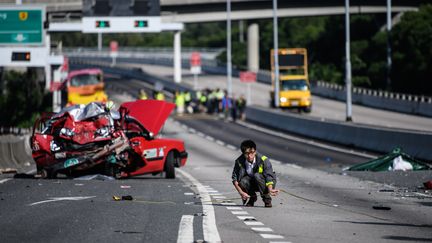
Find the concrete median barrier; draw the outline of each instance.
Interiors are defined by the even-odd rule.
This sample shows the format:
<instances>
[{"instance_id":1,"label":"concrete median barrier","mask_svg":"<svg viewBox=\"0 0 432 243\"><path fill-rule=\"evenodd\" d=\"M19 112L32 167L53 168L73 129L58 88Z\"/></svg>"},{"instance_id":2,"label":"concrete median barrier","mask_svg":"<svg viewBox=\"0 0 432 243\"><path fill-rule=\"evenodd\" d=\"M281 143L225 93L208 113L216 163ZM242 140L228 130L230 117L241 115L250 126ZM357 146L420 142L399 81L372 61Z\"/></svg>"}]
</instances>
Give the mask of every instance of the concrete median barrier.
<instances>
[{"instance_id":1,"label":"concrete median barrier","mask_svg":"<svg viewBox=\"0 0 432 243\"><path fill-rule=\"evenodd\" d=\"M270 111L266 109L258 107L247 107L246 112L247 121L255 123L279 130L328 141L384 153L390 152L393 148L398 147L402 148L404 152L421 159L431 161L432 157L431 143L432 139L432 133L428 132L421 132L405 130L400 130L388 129L380 127L363 126L350 123L330 121L305 117L299 115L282 113L281 111Z\"/></svg>"},{"instance_id":2,"label":"concrete median barrier","mask_svg":"<svg viewBox=\"0 0 432 243\"><path fill-rule=\"evenodd\" d=\"M0 171L4 171L8 169L14 169L21 173L22 172L27 172L34 163L31 154L31 149L29 143L29 135L0 135Z\"/></svg>"}]
</instances>

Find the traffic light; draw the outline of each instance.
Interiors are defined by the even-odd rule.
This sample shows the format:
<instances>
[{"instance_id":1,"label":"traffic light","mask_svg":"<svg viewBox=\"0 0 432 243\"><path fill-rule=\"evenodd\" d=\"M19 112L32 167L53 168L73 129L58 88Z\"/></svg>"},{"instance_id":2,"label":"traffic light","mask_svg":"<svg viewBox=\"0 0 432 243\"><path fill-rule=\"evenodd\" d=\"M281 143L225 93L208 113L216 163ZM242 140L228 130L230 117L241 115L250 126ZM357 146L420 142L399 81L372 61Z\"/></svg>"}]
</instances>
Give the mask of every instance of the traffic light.
<instances>
[{"instance_id":1,"label":"traffic light","mask_svg":"<svg viewBox=\"0 0 432 243\"><path fill-rule=\"evenodd\" d=\"M100 20L96 21L96 28L109 28L110 26L110 25L109 21L103 20Z\"/></svg>"},{"instance_id":2,"label":"traffic light","mask_svg":"<svg viewBox=\"0 0 432 243\"><path fill-rule=\"evenodd\" d=\"M148 22L145 20L138 20L134 21L134 27L137 28L143 28L148 27Z\"/></svg>"},{"instance_id":3,"label":"traffic light","mask_svg":"<svg viewBox=\"0 0 432 243\"><path fill-rule=\"evenodd\" d=\"M29 61L31 60L31 56L30 52L12 52L12 56L11 60L14 61Z\"/></svg>"}]
</instances>

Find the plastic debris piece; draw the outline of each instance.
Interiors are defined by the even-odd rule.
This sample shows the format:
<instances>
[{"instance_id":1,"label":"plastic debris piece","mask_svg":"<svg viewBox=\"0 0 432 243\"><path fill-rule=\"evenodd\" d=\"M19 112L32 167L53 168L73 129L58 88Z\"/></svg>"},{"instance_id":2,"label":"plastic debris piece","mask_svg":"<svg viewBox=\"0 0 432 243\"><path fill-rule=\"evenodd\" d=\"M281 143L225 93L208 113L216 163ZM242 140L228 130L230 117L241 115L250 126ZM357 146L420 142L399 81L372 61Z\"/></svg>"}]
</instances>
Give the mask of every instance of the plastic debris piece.
<instances>
[{"instance_id":1,"label":"plastic debris piece","mask_svg":"<svg viewBox=\"0 0 432 243\"><path fill-rule=\"evenodd\" d=\"M121 199L121 197L117 196L113 196L113 200L116 201L120 201Z\"/></svg>"},{"instance_id":2,"label":"plastic debris piece","mask_svg":"<svg viewBox=\"0 0 432 243\"><path fill-rule=\"evenodd\" d=\"M12 177L22 179L32 178L36 178L35 175L27 174L23 173L20 173L16 174Z\"/></svg>"},{"instance_id":3,"label":"plastic debris piece","mask_svg":"<svg viewBox=\"0 0 432 243\"><path fill-rule=\"evenodd\" d=\"M0 174L13 174L11 173L15 174L17 173L17 169L13 168L3 168L5 169L0 169Z\"/></svg>"},{"instance_id":4,"label":"plastic debris piece","mask_svg":"<svg viewBox=\"0 0 432 243\"><path fill-rule=\"evenodd\" d=\"M124 189L128 189L132 187L128 185L121 185L120 188Z\"/></svg>"},{"instance_id":5,"label":"plastic debris piece","mask_svg":"<svg viewBox=\"0 0 432 243\"><path fill-rule=\"evenodd\" d=\"M125 195L127 196L122 196L121 199L124 200L133 200L133 197L129 195Z\"/></svg>"},{"instance_id":6,"label":"plastic debris piece","mask_svg":"<svg viewBox=\"0 0 432 243\"><path fill-rule=\"evenodd\" d=\"M428 189L432 189L432 180L428 181L423 183L425 188Z\"/></svg>"},{"instance_id":7,"label":"plastic debris piece","mask_svg":"<svg viewBox=\"0 0 432 243\"><path fill-rule=\"evenodd\" d=\"M109 176L98 174L94 175L88 175L76 178L73 180L100 180L104 181L109 180L115 180L115 178Z\"/></svg>"},{"instance_id":8,"label":"plastic debris piece","mask_svg":"<svg viewBox=\"0 0 432 243\"><path fill-rule=\"evenodd\" d=\"M413 158L409 155L405 153L399 148L395 148L389 153L383 156L376 159L371 160L367 162L356 165L349 167L348 171L391 171L400 170L404 171L409 170L431 170L432 166L421 161L417 160Z\"/></svg>"},{"instance_id":9,"label":"plastic debris piece","mask_svg":"<svg viewBox=\"0 0 432 243\"><path fill-rule=\"evenodd\" d=\"M387 206L377 205L378 206L373 206L373 209L378 210L391 210L391 208Z\"/></svg>"}]
</instances>

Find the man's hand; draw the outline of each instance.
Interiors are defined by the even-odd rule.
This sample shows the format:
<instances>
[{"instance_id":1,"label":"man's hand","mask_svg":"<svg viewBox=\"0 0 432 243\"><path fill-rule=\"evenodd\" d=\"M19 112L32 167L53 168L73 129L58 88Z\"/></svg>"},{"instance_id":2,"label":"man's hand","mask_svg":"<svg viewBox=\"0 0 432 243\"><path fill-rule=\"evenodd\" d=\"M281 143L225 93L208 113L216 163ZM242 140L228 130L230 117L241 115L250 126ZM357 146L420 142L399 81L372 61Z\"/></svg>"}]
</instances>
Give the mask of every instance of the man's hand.
<instances>
[{"instance_id":1,"label":"man's hand","mask_svg":"<svg viewBox=\"0 0 432 243\"><path fill-rule=\"evenodd\" d=\"M269 194L272 196L277 196L279 192L279 190L275 189L269 189Z\"/></svg>"},{"instance_id":2,"label":"man's hand","mask_svg":"<svg viewBox=\"0 0 432 243\"><path fill-rule=\"evenodd\" d=\"M248 200L246 199L250 198L250 194L249 196L245 191L244 193L243 191L239 193L241 197L243 200Z\"/></svg>"}]
</instances>

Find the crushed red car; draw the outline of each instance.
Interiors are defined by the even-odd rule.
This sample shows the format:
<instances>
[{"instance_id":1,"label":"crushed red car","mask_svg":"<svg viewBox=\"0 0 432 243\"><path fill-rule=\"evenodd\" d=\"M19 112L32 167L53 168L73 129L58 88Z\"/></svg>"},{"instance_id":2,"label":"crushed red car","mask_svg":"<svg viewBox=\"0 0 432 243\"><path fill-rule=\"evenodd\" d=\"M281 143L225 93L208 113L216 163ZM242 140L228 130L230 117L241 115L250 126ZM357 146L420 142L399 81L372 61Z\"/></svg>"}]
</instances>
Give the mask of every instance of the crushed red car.
<instances>
[{"instance_id":1,"label":"crushed red car","mask_svg":"<svg viewBox=\"0 0 432 243\"><path fill-rule=\"evenodd\" d=\"M118 110L109 110L105 104L94 102L84 105L68 106L58 113L47 113L35 122L31 138L32 156L36 163L38 175L43 178L55 178L59 173L74 177L94 173L99 173L120 178L151 173L156 174L163 172L166 178L175 178L175 167L185 166L187 155L183 140L156 137L175 105L164 101L152 100L137 100L123 103Z\"/></svg>"}]
</instances>

